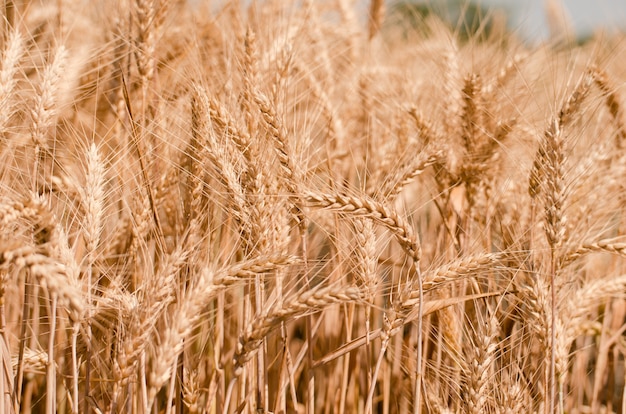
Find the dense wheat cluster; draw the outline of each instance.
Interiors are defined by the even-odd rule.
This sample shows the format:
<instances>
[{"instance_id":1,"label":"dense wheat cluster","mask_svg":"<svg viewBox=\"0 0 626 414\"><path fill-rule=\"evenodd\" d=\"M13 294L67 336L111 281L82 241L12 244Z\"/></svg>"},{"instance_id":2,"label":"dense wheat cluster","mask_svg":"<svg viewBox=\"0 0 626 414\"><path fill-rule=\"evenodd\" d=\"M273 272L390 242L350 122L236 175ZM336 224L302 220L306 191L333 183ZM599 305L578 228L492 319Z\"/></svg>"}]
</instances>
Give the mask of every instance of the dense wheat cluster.
<instances>
[{"instance_id":1,"label":"dense wheat cluster","mask_svg":"<svg viewBox=\"0 0 626 414\"><path fill-rule=\"evenodd\" d=\"M0 53L0 271L0 350L2 357L0 413L442 413L621 412L626 345L626 134L625 125L626 37L601 35L578 47L557 23L547 45L529 46L507 31L498 14L483 17L490 27L466 39L434 17L423 19L415 31L380 1L368 2L369 13L352 0L227 2L218 6L177 0L5 1Z\"/></svg>"}]
</instances>

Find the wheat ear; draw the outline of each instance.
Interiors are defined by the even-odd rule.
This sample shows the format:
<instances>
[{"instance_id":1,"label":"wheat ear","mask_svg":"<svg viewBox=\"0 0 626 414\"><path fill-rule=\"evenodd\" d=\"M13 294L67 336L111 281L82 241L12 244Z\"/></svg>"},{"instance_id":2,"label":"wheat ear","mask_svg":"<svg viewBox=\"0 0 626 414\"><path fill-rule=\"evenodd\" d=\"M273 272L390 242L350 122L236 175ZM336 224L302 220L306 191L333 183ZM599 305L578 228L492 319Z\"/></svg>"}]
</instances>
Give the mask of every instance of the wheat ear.
<instances>
[{"instance_id":1,"label":"wheat ear","mask_svg":"<svg viewBox=\"0 0 626 414\"><path fill-rule=\"evenodd\" d=\"M37 191L39 184L39 166L42 150L48 150L47 143L47 133L54 123L57 112L57 96L68 54L64 46L62 45L57 47L51 61L44 69L35 99L31 111L31 136L35 150L35 160L33 170L32 182L33 186L32 190Z\"/></svg>"},{"instance_id":2,"label":"wheat ear","mask_svg":"<svg viewBox=\"0 0 626 414\"><path fill-rule=\"evenodd\" d=\"M322 310L330 305L343 303L358 302L364 298L360 288L341 286L331 286L307 291L290 300L286 299L282 307L270 310L256 318L254 322L247 327L240 338L236 353L234 358L236 375L240 375L243 366L254 354L258 349L264 337L281 322L288 320L294 317L304 315L314 311Z\"/></svg>"},{"instance_id":3,"label":"wheat ear","mask_svg":"<svg viewBox=\"0 0 626 414\"><path fill-rule=\"evenodd\" d=\"M618 148L622 147L623 143L626 139L626 132L624 124L624 116L622 108L621 98L618 94L616 89L612 83L607 72L594 65L591 69L595 83L605 96L605 102L614 121L617 129L616 142Z\"/></svg>"},{"instance_id":4,"label":"wheat ear","mask_svg":"<svg viewBox=\"0 0 626 414\"><path fill-rule=\"evenodd\" d=\"M489 404L489 394L491 369L496 359L496 351L497 347L495 339L498 334L499 328L497 321L493 316L488 314L484 316L477 315L478 325L472 332L473 339L470 343L469 356L469 360L462 363L465 376L463 387L467 396L464 402L466 406L467 412L479 414L488 410Z\"/></svg>"},{"instance_id":5,"label":"wheat ear","mask_svg":"<svg viewBox=\"0 0 626 414\"><path fill-rule=\"evenodd\" d=\"M336 194L334 195L317 192L304 192L304 200L312 207L322 208L343 213L350 216L369 218L389 229L397 238L401 246L405 251L416 263L420 261L421 255L421 246L418 239L410 225L393 210L381 203L364 196L356 197Z\"/></svg>"},{"instance_id":6,"label":"wheat ear","mask_svg":"<svg viewBox=\"0 0 626 414\"><path fill-rule=\"evenodd\" d=\"M216 271L206 268L201 271L201 277L193 287L187 292L185 301L174 313L171 324L162 335L160 344L156 351L155 364L150 373L150 387L148 395L149 401L153 402L156 394L170 377L173 365L183 348L183 341L202 318L202 311L222 291L230 286L241 284L249 276L258 272L268 272L292 263L294 258L282 256L272 257L262 256Z\"/></svg>"},{"instance_id":7,"label":"wheat ear","mask_svg":"<svg viewBox=\"0 0 626 414\"><path fill-rule=\"evenodd\" d=\"M0 133L5 133L9 127L8 123L14 111L15 103L13 93L18 80L15 77L19 67L20 62L25 52L24 47L24 41L22 36L18 30L14 29L10 34L2 55L2 67L0 71Z\"/></svg>"}]
</instances>

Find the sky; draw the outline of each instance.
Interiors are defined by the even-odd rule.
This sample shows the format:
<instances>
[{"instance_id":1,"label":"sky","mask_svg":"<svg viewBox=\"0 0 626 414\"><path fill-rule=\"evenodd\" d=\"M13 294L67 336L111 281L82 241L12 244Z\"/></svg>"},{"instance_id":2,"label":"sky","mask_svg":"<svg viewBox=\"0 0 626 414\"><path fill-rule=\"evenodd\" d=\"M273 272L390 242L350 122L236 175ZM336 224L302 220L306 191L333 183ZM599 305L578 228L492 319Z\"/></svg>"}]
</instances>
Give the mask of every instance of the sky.
<instances>
[{"instance_id":1,"label":"sky","mask_svg":"<svg viewBox=\"0 0 626 414\"><path fill-rule=\"evenodd\" d=\"M595 28L602 27L609 30L619 28L626 29L626 0L558 0L562 3L574 26L578 38L592 34ZM545 9L546 0L481 0L480 3L486 6L502 6L514 12L510 24L513 29L519 28L523 36L531 40L539 40L547 38L548 30Z\"/></svg>"}]
</instances>

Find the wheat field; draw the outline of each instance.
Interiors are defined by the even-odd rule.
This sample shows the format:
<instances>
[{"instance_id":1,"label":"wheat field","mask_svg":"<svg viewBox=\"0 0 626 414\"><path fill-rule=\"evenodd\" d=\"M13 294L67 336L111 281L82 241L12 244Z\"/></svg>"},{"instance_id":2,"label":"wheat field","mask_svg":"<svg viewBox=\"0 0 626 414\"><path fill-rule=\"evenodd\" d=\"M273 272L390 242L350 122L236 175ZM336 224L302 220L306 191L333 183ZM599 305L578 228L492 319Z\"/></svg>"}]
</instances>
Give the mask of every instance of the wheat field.
<instances>
[{"instance_id":1,"label":"wheat field","mask_svg":"<svg viewBox=\"0 0 626 414\"><path fill-rule=\"evenodd\" d=\"M626 90L626 36L601 33L578 45L564 21L551 21L551 40L531 46L509 31L501 13L483 15L471 37L431 14L413 27L381 0L363 4L352 0L193 2L185 0L5 0L0 39L0 350L2 358L0 413L607 413L623 411L626 343Z\"/></svg>"}]
</instances>

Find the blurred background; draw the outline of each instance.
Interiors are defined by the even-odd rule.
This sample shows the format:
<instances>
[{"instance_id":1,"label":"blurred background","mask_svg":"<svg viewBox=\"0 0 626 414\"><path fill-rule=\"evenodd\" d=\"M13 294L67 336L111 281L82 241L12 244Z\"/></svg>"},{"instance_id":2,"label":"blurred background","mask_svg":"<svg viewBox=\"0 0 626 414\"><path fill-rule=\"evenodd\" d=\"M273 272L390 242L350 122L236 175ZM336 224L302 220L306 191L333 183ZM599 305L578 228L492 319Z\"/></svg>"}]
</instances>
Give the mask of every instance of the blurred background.
<instances>
[{"instance_id":1,"label":"blurred background","mask_svg":"<svg viewBox=\"0 0 626 414\"><path fill-rule=\"evenodd\" d=\"M390 10L415 17L431 13L439 14L453 26L458 27L460 22L471 32L473 21L478 21L475 17L488 14L488 10L497 9L506 14L508 28L517 32L519 36L532 43L539 42L549 39L551 27L559 26L563 28L567 25L570 38L580 43L593 36L594 32L600 29L609 32L622 31L626 30L626 0L478 0L469 2L461 0L392 0L388 2ZM460 20L459 15L465 15L464 19Z\"/></svg>"}]
</instances>

